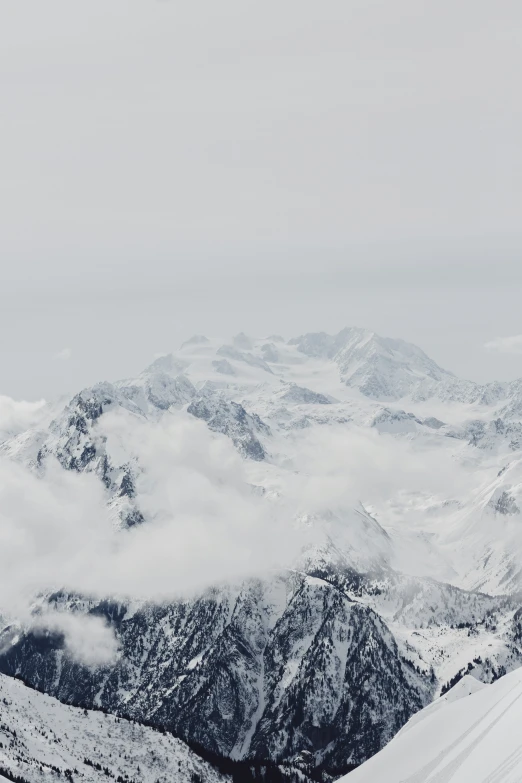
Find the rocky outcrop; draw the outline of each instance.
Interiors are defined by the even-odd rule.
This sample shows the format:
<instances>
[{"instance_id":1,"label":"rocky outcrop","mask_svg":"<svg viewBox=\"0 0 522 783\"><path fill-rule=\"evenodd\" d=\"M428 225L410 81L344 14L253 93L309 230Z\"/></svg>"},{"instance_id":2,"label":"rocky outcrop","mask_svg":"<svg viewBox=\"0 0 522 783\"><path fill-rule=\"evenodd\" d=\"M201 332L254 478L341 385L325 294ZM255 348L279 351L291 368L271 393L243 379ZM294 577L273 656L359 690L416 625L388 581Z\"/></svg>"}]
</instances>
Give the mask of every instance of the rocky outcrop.
<instances>
[{"instance_id":1,"label":"rocky outcrop","mask_svg":"<svg viewBox=\"0 0 522 783\"><path fill-rule=\"evenodd\" d=\"M222 396L216 393L206 393L191 403L187 409L188 413L206 422L209 428L230 438L238 450L243 456L256 461L262 461L266 456L266 451L259 438L260 435L270 435L270 429L260 418L257 414L248 414L241 404L227 400Z\"/></svg>"}]
</instances>

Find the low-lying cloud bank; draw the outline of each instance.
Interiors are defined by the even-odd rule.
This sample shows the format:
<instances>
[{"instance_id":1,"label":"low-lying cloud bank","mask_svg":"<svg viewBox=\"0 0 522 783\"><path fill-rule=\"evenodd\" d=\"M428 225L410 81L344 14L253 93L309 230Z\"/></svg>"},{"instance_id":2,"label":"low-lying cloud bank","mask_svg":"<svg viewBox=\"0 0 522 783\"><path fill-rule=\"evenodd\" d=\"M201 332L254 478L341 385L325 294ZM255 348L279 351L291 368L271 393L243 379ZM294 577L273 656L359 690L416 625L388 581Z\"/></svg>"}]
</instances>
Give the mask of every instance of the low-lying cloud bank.
<instances>
[{"instance_id":1,"label":"low-lying cloud bank","mask_svg":"<svg viewBox=\"0 0 522 783\"><path fill-rule=\"evenodd\" d=\"M136 460L138 503L147 521L126 531L115 528L108 511L106 491L97 476L64 471L57 462L49 461L43 476L7 458L0 458L0 614L65 634L68 651L87 663L104 663L118 653L109 631L97 620L66 616L61 613L45 613L35 618L30 611L36 595L60 589L92 595L163 601L215 585L291 566L304 546L321 542L321 528L296 523L304 514L320 518L333 511L337 520L336 534L360 548L360 530L351 529L354 507L361 501L385 502L403 487L413 494L441 494L467 480L445 453L429 452L420 460L408 442L381 436L376 431L329 427L302 432L285 444L291 453L282 465L263 476L269 492L261 493L252 488L252 466L240 458L228 438L213 435L203 423L180 413L165 416L159 423L147 422L122 411L104 415L101 425L109 449Z\"/></svg>"},{"instance_id":2,"label":"low-lying cloud bank","mask_svg":"<svg viewBox=\"0 0 522 783\"><path fill-rule=\"evenodd\" d=\"M109 595L159 601L198 591L212 584L241 578L286 566L298 547L297 533L288 522L292 512L283 505L268 502L253 490L245 473L244 463L226 438L214 438L203 423L178 416L162 426L117 414L105 417L105 433L111 445L124 440L127 453L139 455L138 502L148 522L125 531L115 527L107 509L107 498L103 485L95 475L64 471L56 461L49 460L43 476L5 457L0 459L0 614L55 631L60 630L66 637L68 650L84 660L102 662L115 653L103 628L91 624L84 634L78 629L82 619L47 613L34 620L30 610L37 594L61 589L97 596ZM90 647L89 639L97 639L98 659Z\"/></svg>"}]
</instances>

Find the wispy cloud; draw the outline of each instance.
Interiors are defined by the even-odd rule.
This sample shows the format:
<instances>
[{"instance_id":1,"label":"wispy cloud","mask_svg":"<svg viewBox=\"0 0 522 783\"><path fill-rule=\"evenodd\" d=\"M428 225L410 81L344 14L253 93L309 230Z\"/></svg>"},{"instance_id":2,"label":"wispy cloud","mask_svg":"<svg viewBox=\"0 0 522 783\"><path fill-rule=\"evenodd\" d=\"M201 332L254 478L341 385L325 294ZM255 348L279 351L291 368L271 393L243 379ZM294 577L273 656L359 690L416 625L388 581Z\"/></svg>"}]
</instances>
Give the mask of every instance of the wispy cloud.
<instances>
[{"instance_id":1,"label":"wispy cloud","mask_svg":"<svg viewBox=\"0 0 522 783\"><path fill-rule=\"evenodd\" d=\"M69 612L51 611L47 610L35 616L29 626L34 633L50 631L63 635L66 649L72 657L87 666L109 665L115 661L119 654L117 642L112 630L101 617L67 613Z\"/></svg>"},{"instance_id":2,"label":"wispy cloud","mask_svg":"<svg viewBox=\"0 0 522 783\"><path fill-rule=\"evenodd\" d=\"M72 350L69 348L63 348L54 355L54 358L57 360L64 361L68 361L72 356Z\"/></svg>"},{"instance_id":3,"label":"wispy cloud","mask_svg":"<svg viewBox=\"0 0 522 783\"><path fill-rule=\"evenodd\" d=\"M500 337L490 341L486 342L484 346L486 350L493 352L512 354L522 354L522 335L512 335L514 336Z\"/></svg>"}]
</instances>

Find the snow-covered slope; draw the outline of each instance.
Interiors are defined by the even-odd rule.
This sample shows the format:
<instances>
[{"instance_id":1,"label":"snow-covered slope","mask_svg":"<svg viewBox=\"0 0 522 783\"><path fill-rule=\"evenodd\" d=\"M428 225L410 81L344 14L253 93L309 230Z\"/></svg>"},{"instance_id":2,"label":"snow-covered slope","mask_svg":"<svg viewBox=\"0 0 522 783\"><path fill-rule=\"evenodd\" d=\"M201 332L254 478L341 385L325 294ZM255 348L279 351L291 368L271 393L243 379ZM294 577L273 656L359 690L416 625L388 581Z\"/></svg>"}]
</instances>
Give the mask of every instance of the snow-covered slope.
<instances>
[{"instance_id":1,"label":"snow-covered slope","mask_svg":"<svg viewBox=\"0 0 522 783\"><path fill-rule=\"evenodd\" d=\"M90 711L64 705L54 698L30 689L18 680L0 674L0 770L21 778L28 783L44 783L58 780L81 781L88 783L111 781L122 783L193 783L223 783L227 779L195 754L180 740L150 728L97 711Z\"/></svg>"},{"instance_id":2,"label":"snow-covered slope","mask_svg":"<svg viewBox=\"0 0 522 783\"><path fill-rule=\"evenodd\" d=\"M522 722L522 669L518 669L492 685L481 685L467 676L443 697L414 716L385 748L359 768L342 779L343 783L375 783L382 780L391 783L518 783L522 778L522 736L520 730Z\"/></svg>"}]
</instances>

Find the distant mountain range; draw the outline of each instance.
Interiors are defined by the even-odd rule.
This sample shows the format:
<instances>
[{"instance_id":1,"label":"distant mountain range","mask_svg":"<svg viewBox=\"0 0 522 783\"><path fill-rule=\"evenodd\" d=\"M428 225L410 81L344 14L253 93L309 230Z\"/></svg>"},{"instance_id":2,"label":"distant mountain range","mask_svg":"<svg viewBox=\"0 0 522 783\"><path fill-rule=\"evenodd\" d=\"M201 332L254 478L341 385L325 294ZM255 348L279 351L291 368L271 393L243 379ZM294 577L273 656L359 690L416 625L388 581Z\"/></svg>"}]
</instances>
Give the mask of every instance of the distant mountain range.
<instances>
[{"instance_id":1,"label":"distant mountain range","mask_svg":"<svg viewBox=\"0 0 522 783\"><path fill-rule=\"evenodd\" d=\"M286 341L277 335L258 340L240 333L229 342L196 335L174 353L158 358L136 378L99 384L79 392L64 406L42 410L41 425L5 438L0 447L5 458L25 465L45 482L46 468L56 459L64 470L95 475L104 491L109 517L122 535L137 526L153 525L163 514L161 487L151 483L145 446L133 434L136 427L167 432L172 423L199 423L209 444L222 444L241 457L243 490L267 516L293 509L287 525L302 533L303 546L287 568L204 586L198 593L161 603L141 596L81 595L68 585L40 596L34 608L103 617L116 635L121 656L109 665L89 667L69 655L62 635L11 620L0 635L0 671L17 676L65 704L79 704L170 731L183 741L221 757L292 765L293 773L330 779L369 759L385 745L402 747L394 736L409 719L463 677L490 684L522 664L522 381L481 385L460 379L441 368L414 345L349 327L338 334L311 333ZM114 413L120 416L117 434L111 424ZM364 764L352 779L363 781ZM189 459L204 460L204 451Z\"/></svg>"}]
</instances>

